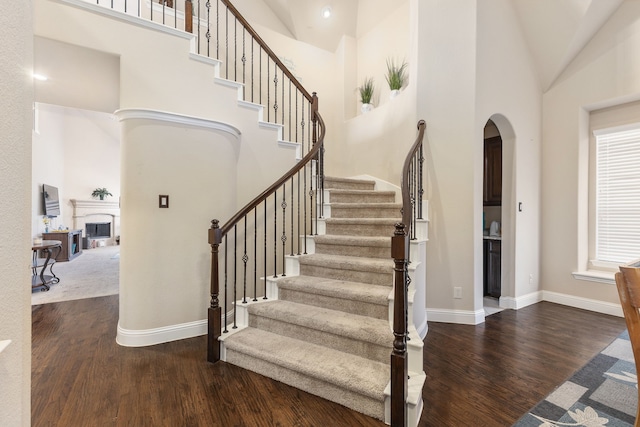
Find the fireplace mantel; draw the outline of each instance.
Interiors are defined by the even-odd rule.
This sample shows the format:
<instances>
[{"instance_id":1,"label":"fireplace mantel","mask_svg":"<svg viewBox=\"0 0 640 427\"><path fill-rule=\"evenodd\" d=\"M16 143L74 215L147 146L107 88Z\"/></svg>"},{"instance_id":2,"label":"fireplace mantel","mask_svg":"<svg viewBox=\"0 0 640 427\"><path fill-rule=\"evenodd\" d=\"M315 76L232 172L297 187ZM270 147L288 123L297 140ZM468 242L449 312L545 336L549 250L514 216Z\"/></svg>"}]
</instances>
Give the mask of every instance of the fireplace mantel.
<instances>
[{"instance_id":1,"label":"fireplace mantel","mask_svg":"<svg viewBox=\"0 0 640 427\"><path fill-rule=\"evenodd\" d=\"M115 202L93 199L95 200L87 200L71 199L71 203L73 204L75 213L79 209L92 209L90 210L99 209L103 209L105 208L111 210L116 209L119 216L119 202Z\"/></svg>"}]
</instances>

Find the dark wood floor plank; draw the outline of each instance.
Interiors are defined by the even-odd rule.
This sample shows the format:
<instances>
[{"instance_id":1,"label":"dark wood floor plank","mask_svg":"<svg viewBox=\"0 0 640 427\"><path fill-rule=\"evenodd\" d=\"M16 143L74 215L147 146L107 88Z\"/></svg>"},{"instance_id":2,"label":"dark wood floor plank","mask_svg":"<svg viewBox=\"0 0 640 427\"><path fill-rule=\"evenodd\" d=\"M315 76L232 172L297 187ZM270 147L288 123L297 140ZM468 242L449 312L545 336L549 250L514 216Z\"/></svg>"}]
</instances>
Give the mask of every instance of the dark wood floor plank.
<instances>
[{"instance_id":1,"label":"dark wood floor plank","mask_svg":"<svg viewBox=\"0 0 640 427\"><path fill-rule=\"evenodd\" d=\"M143 348L119 347L115 342L118 313L118 296L34 306L33 314L32 426L284 426L383 426L381 422L281 383L223 362L212 364L206 362L206 337L199 337ZM475 326L431 323L425 344L424 364L427 380L423 393L425 407L419 426L509 426L609 343L625 328L623 319L547 303L541 303L516 311L507 310L489 317L484 324Z\"/></svg>"}]
</instances>

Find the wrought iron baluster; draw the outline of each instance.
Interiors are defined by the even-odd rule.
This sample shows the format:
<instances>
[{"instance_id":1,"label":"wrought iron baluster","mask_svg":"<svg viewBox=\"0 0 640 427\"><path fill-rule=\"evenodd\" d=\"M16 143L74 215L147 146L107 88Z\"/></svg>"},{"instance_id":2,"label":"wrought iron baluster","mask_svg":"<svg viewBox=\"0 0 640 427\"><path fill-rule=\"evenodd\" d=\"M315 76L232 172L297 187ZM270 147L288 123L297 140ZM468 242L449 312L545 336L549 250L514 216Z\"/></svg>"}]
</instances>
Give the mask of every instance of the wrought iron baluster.
<instances>
[{"instance_id":1,"label":"wrought iron baluster","mask_svg":"<svg viewBox=\"0 0 640 427\"><path fill-rule=\"evenodd\" d=\"M304 217L304 254L307 254L307 201L306 197L307 191L307 173L306 168L307 170L306 164L303 169L304 190L303 195L304 193L304 201L303 206L304 214L303 219Z\"/></svg>"},{"instance_id":2,"label":"wrought iron baluster","mask_svg":"<svg viewBox=\"0 0 640 427\"><path fill-rule=\"evenodd\" d=\"M262 104L262 46L260 46L259 55L259 104Z\"/></svg>"},{"instance_id":3,"label":"wrought iron baluster","mask_svg":"<svg viewBox=\"0 0 640 427\"><path fill-rule=\"evenodd\" d=\"M291 97L291 87L292 83L290 79L289 81L289 90L288 88L289 94L289 103L288 116L289 114L288 121L289 137L289 141L291 141L292 130L291 128L292 126L291 117L292 111L291 113L292 107L291 109L292 104Z\"/></svg>"},{"instance_id":4,"label":"wrought iron baluster","mask_svg":"<svg viewBox=\"0 0 640 427\"><path fill-rule=\"evenodd\" d=\"M248 260L247 249L247 218L245 215L244 220L244 234L243 238L244 242L244 251L242 259L243 263L243 304L247 303L246 297L247 289L247 264Z\"/></svg>"},{"instance_id":5,"label":"wrought iron baluster","mask_svg":"<svg viewBox=\"0 0 640 427\"><path fill-rule=\"evenodd\" d=\"M278 70L277 63L274 62L274 81L273 79L274 85L274 106L273 104L274 112L274 120L276 124L277 122L278 104L278 97L277 99L278 91L278 73L277 75Z\"/></svg>"},{"instance_id":6,"label":"wrought iron baluster","mask_svg":"<svg viewBox=\"0 0 640 427\"><path fill-rule=\"evenodd\" d=\"M300 203L300 173L299 171L296 175L297 185L297 234L298 246L298 250L297 254L300 255L301 253L301 243L299 240L301 226L300 221L300 214L301 210ZM306 241L305 244L306 246Z\"/></svg>"},{"instance_id":7,"label":"wrought iron baluster","mask_svg":"<svg viewBox=\"0 0 640 427\"><path fill-rule=\"evenodd\" d=\"M286 276L285 258L287 237L286 234L286 209L287 205L286 200L286 183L283 183L283 194L281 206L282 208L282 233L281 237L282 245L282 266L283 268L281 276Z\"/></svg>"},{"instance_id":8,"label":"wrought iron baluster","mask_svg":"<svg viewBox=\"0 0 640 427\"><path fill-rule=\"evenodd\" d=\"M423 185L423 165L424 161L423 152L423 145L420 145L419 150L419 180L418 203L418 218L423 219L422 205L423 199L424 190Z\"/></svg>"},{"instance_id":9,"label":"wrought iron baluster","mask_svg":"<svg viewBox=\"0 0 640 427\"><path fill-rule=\"evenodd\" d=\"M225 319L224 326L224 333L229 333L227 328L228 322L227 318L228 310L227 302L228 300L228 272L227 263L228 259L227 255L228 241L228 237L229 236L225 235L225 255L224 278L224 300L225 298L224 307L224 315Z\"/></svg>"},{"instance_id":10,"label":"wrought iron baluster","mask_svg":"<svg viewBox=\"0 0 640 427\"><path fill-rule=\"evenodd\" d=\"M241 59L242 65L242 81L243 85L245 84L246 80L245 76L246 72L246 55L245 50L246 48L245 43L245 39L246 31L243 26L242 37L242 55ZM243 100L247 100L246 94L246 90L243 89Z\"/></svg>"},{"instance_id":11,"label":"wrought iron baluster","mask_svg":"<svg viewBox=\"0 0 640 427\"><path fill-rule=\"evenodd\" d=\"M263 264L264 270L264 295L263 299L267 300L267 291L266 293L267 287L267 200L266 197L263 203L264 205L264 227L263 225L264 233L264 260Z\"/></svg>"},{"instance_id":12,"label":"wrought iron baluster","mask_svg":"<svg viewBox=\"0 0 640 427\"><path fill-rule=\"evenodd\" d=\"M278 190L274 191L274 240L274 259L273 257L274 263L274 273L273 278L277 278L277 223L277 191Z\"/></svg>"},{"instance_id":13,"label":"wrought iron baluster","mask_svg":"<svg viewBox=\"0 0 640 427\"><path fill-rule=\"evenodd\" d=\"M210 57L210 41L211 37L210 26L210 11L211 5L210 0L207 0L205 5L207 9L207 29L206 33L207 47L207 57ZM218 18L218 14L216 11L216 24L217 24ZM216 49L216 58L218 58L217 50L217 46ZM218 1L215 6L218 7ZM215 27L218 28L218 25Z\"/></svg>"},{"instance_id":14,"label":"wrought iron baluster","mask_svg":"<svg viewBox=\"0 0 640 427\"><path fill-rule=\"evenodd\" d=\"M314 234L314 205L313 194L315 190L314 181L314 168L313 163L310 168L310 188L309 192L310 200L310 211L311 231L311 235L318 235L317 234L317 222L315 225L316 229L316 233ZM317 213L317 207L316 210Z\"/></svg>"},{"instance_id":15,"label":"wrought iron baluster","mask_svg":"<svg viewBox=\"0 0 640 427\"><path fill-rule=\"evenodd\" d=\"M301 116L302 116L302 120L300 124L301 128L302 139L300 145L301 145L302 157L304 157L305 153L305 144L304 146L305 138L305 106L306 102L303 98ZM306 187L305 189L305 194L306 192Z\"/></svg>"},{"instance_id":16,"label":"wrought iron baluster","mask_svg":"<svg viewBox=\"0 0 640 427\"><path fill-rule=\"evenodd\" d=\"M201 34L201 30L200 26L201 26L200 18L201 0L197 0L197 11L196 15L197 19L197 53L200 54Z\"/></svg>"},{"instance_id":17,"label":"wrought iron baluster","mask_svg":"<svg viewBox=\"0 0 640 427\"><path fill-rule=\"evenodd\" d=\"M294 179L292 175L291 180L291 241L290 246L291 250L290 252L290 256L294 256L294 240L295 242L294 226Z\"/></svg>"},{"instance_id":18,"label":"wrought iron baluster","mask_svg":"<svg viewBox=\"0 0 640 427\"><path fill-rule=\"evenodd\" d=\"M257 205L254 209L254 297L253 301L257 301L257 214Z\"/></svg>"},{"instance_id":19,"label":"wrought iron baluster","mask_svg":"<svg viewBox=\"0 0 640 427\"><path fill-rule=\"evenodd\" d=\"M251 40L251 101L253 104L254 100L254 84L255 80L254 69L254 46L255 44L253 38Z\"/></svg>"},{"instance_id":20,"label":"wrought iron baluster","mask_svg":"<svg viewBox=\"0 0 640 427\"><path fill-rule=\"evenodd\" d=\"M234 259L233 269L234 273L233 288L234 313L233 317L234 323L232 329L237 329L237 311L235 307L237 300L237 225L234 225L234 254L233 261Z\"/></svg>"},{"instance_id":21,"label":"wrought iron baluster","mask_svg":"<svg viewBox=\"0 0 640 427\"><path fill-rule=\"evenodd\" d=\"M237 74L237 70L238 66L237 61L238 63L237 52L237 19L234 19L234 81L238 82Z\"/></svg>"}]
</instances>

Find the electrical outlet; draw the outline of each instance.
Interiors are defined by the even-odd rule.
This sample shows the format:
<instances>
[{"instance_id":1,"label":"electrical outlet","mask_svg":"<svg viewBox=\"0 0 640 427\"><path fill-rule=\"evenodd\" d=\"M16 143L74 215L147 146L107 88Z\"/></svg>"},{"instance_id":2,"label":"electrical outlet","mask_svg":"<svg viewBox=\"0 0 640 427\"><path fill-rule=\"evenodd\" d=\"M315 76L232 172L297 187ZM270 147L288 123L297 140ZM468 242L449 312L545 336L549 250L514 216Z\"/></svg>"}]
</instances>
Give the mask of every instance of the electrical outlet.
<instances>
[{"instance_id":1,"label":"electrical outlet","mask_svg":"<svg viewBox=\"0 0 640 427\"><path fill-rule=\"evenodd\" d=\"M454 296L453 294L454 299L461 299L462 297L462 288L460 287L454 287Z\"/></svg>"},{"instance_id":2,"label":"electrical outlet","mask_svg":"<svg viewBox=\"0 0 640 427\"><path fill-rule=\"evenodd\" d=\"M533 282L533 273L530 273L529 278L529 284L532 284Z\"/></svg>"}]
</instances>

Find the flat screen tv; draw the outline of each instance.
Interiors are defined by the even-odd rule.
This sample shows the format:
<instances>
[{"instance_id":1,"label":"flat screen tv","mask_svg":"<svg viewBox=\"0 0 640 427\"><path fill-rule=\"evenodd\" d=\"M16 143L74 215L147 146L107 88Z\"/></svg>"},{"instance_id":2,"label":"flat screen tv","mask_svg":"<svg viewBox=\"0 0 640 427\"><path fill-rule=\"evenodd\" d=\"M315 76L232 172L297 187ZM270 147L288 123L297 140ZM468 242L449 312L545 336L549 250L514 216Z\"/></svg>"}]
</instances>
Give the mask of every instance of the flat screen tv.
<instances>
[{"instance_id":1,"label":"flat screen tv","mask_svg":"<svg viewBox=\"0 0 640 427\"><path fill-rule=\"evenodd\" d=\"M43 184L43 191L44 213L47 216L56 216L60 215L60 203L59 199L58 190L56 187L45 184Z\"/></svg>"}]
</instances>

